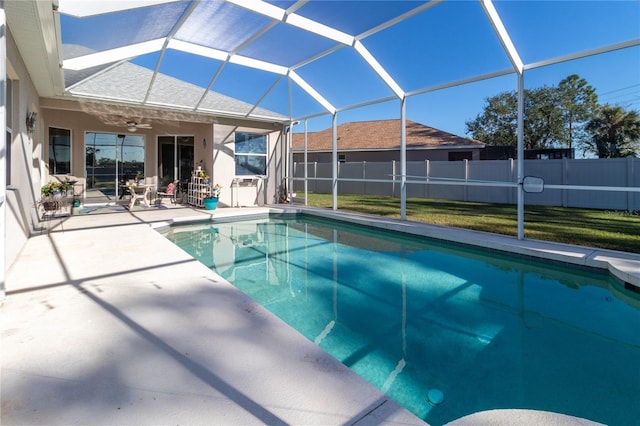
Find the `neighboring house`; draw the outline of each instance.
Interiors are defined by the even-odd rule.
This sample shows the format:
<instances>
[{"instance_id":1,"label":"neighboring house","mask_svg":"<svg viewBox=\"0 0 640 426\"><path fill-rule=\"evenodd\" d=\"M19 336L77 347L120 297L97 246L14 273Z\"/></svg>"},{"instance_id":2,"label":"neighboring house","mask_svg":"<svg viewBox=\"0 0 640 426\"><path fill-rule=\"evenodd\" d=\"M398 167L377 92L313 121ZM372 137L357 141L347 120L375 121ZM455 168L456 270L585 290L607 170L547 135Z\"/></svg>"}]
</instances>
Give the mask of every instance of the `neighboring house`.
<instances>
[{"instance_id":1,"label":"neighboring house","mask_svg":"<svg viewBox=\"0 0 640 426\"><path fill-rule=\"evenodd\" d=\"M344 123L338 126L337 133L337 142L338 162L359 162L363 161L382 162L400 160L400 144L401 131L399 119L380 120ZM426 160L441 161L479 160L481 151L485 145L478 141L465 138L412 121L406 120L406 161L422 161ZM331 162L332 154L332 128L320 131L307 133L307 156L308 162ZM292 138L293 156L294 162L304 162L304 133L295 133Z\"/></svg>"}]
</instances>

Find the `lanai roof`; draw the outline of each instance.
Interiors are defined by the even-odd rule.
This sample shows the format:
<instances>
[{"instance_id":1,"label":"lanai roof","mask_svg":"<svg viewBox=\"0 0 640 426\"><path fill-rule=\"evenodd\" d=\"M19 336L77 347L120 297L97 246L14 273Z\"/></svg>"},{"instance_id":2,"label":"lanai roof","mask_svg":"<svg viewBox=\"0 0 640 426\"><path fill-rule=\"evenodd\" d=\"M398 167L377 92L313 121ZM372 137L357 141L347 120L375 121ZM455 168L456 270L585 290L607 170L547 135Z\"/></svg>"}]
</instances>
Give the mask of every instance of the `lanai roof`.
<instances>
[{"instance_id":1,"label":"lanai roof","mask_svg":"<svg viewBox=\"0 0 640 426\"><path fill-rule=\"evenodd\" d=\"M637 1L571 2L571 20L561 13L567 2L505 1L363 1L219 0L24 0L4 2L8 24L40 96L50 98L87 97L107 102L152 107L158 102L172 109L215 115L220 104L210 99L209 90L257 107L244 116L260 115L269 110L294 120L405 98L543 68L611 52L639 50L640 40L637 19L640 7ZM137 78L134 88L122 77L123 65L101 70L101 66L129 61L152 72L152 78ZM168 99L163 75L187 82L200 92ZM64 82L74 69L89 77L94 70L104 74L70 89ZM408 113L410 118L443 128L431 118L411 118L424 110L413 106ZM614 68L617 56L608 62L610 72L619 75L630 67ZM504 90L516 89L515 78L497 85ZM457 111L472 103L470 95L465 103L454 104ZM106 92L100 82L114 83L114 90ZM66 51L72 45L82 45L86 51ZM568 74L563 69L554 83Z\"/></svg>"}]
</instances>

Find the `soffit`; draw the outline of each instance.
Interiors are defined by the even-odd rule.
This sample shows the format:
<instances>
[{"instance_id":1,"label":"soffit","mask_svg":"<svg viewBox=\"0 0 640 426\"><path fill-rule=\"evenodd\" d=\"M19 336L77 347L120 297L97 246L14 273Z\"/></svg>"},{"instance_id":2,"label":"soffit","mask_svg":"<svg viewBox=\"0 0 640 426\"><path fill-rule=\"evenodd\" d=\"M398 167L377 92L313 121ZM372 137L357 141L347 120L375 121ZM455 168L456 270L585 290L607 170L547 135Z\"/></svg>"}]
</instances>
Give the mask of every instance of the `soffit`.
<instances>
[{"instance_id":1,"label":"soffit","mask_svg":"<svg viewBox=\"0 0 640 426\"><path fill-rule=\"evenodd\" d=\"M56 26L57 18L54 14L52 3L47 1L5 1L4 6L6 13L7 24L27 69L39 95L49 97L61 95L64 90L63 74L61 69L62 61L59 49L59 41L56 37Z\"/></svg>"}]
</instances>

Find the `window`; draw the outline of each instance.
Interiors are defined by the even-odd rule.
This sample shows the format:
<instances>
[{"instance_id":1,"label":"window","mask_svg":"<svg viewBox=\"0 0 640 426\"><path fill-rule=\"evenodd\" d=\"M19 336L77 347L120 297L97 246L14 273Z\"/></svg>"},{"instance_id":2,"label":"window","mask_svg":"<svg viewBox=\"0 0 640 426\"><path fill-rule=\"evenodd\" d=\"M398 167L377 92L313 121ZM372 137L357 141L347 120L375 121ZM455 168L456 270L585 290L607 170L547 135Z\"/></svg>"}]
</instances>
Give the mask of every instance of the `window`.
<instances>
[{"instance_id":1,"label":"window","mask_svg":"<svg viewBox=\"0 0 640 426\"><path fill-rule=\"evenodd\" d=\"M71 154L71 134L70 130L50 127L49 130L49 173L52 175L63 175L71 173L71 166L70 162Z\"/></svg>"},{"instance_id":2,"label":"window","mask_svg":"<svg viewBox=\"0 0 640 426\"><path fill-rule=\"evenodd\" d=\"M341 163L346 163L346 154L338 154L338 162Z\"/></svg>"},{"instance_id":3,"label":"window","mask_svg":"<svg viewBox=\"0 0 640 426\"><path fill-rule=\"evenodd\" d=\"M263 135L237 132L235 135L235 172L236 176L266 175L267 163L267 136Z\"/></svg>"}]
</instances>

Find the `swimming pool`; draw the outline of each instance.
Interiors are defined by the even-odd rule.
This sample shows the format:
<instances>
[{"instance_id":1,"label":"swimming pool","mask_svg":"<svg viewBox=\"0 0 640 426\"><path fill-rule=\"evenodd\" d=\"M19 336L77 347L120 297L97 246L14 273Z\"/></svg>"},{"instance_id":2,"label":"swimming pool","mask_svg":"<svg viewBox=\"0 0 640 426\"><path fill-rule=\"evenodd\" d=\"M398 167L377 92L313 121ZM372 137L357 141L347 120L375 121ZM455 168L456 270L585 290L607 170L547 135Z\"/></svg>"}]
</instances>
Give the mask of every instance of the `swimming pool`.
<instances>
[{"instance_id":1,"label":"swimming pool","mask_svg":"<svg viewBox=\"0 0 640 426\"><path fill-rule=\"evenodd\" d=\"M640 418L640 296L626 289L608 275L444 243L417 237L302 216L294 219L259 219L237 222L175 226L164 235L418 416L431 424L443 424L474 412L498 408L523 408L552 411L581 417L611 425L637 424Z\"/></svg>"}]
</instances>

